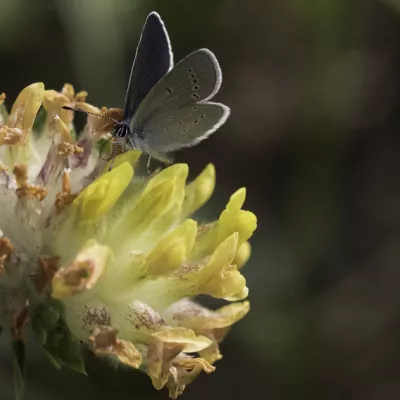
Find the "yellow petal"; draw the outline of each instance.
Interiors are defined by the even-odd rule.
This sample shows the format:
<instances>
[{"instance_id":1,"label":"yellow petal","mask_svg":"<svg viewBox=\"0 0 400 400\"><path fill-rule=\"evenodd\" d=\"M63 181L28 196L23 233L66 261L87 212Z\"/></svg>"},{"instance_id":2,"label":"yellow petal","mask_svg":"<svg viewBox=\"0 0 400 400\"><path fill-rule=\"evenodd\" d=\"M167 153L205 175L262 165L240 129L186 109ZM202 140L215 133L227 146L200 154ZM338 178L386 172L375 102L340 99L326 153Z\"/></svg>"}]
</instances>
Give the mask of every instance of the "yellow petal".
<instances>
[{"instance_id":1,"label":"yellow petal","mask_svg":"<svg viewBox=\"0 0 400 400\"><path fill-rule=\"evenodd\" d=\"M184 390L186 385L190 384L199 374L202 370L207 373L214 372L215 368L202 358L198 357L194 358L190 357L185 357L184 355L180 355L173 360L172 365L166 386L169 390L169 396L171 399L175 399L182 394Z\"/></svg>"},{"instance_id":2,"label":"yellow petal","mask_svg":"<svg viewBox=\"0 0 400 400\"><path fill-rule=\"evenodd\" d=\"M214 311L204 307L190 300L184 299L170 306L163 315L166 319L166 321L172 323L191 329L198 333L229 327L241 319L249 312L250 304L248 301L229 304Z\"/></svg>"},{"instance_id":3,"label":"yellow petal","mask_svg":"<svg viewBox=\"0 0 400 400\"><path fill-rule=\"evenodd\" d=\"M225 296L224 299L228 300L229 301L237 301L242 300L248 297L249 291L250 290L246 287L243 287L240 291L234 294Z\"/></svg>"},{"instance_id":4,"label":"yellow petal","mask_svg":"<svg viewBox=\"0 0 400 400\"><path fill-rule=\"evenodd\" d=\"M67 97L70 101L72 101L75 95L75 91L73 85L69 84L70 83L65 83L62 89L62 94Z\"/></svg>"},{"instance_id":5,"label":"yellow petal","mask_svg":"<svg viewBox=\"0 0 400 400\"><path fill-rule=\"evenodd\" d=\"M77 103L82 102L86 102L86 99L88 95L88 92L86 91L82 91L78 92L75 96L75 99Z\"/></svg>"},{"instance_id":6,"label":"yellow petal","mask_svg":"<svg viewBox=\"0 0 400 400\"><path fill-rule=\"evenodd\" d=\"M183 348L183 345L176 343L165 343L159 340L156 340L148 346L147 355L144 363L146 366L146 371L152 381L154 387L158 390L162 389L164 387L168 380L172 371L172 360L180 354Z\"/></svg>"},{"instance_id":7,"label":"yellow petal","mask_svg":"<svg viewBox=\"0 0 400 400\"><path fill-rule=\"evenodd\" d=\"M212 344L212 341L208 338L204 336L200 335L196 335L195 332L189 329L181 327L174 328L166 328L158 332L152 333L152 336L157 339L164 343L174 343L183 345L182 351L189 353L197 352L202 350Z\"/></svg>"},{"instance_id":8,"label":"yellow petal","mask_svg":"<svg viewBox=\"0 0 400 400\"><path fill-rule=\"evenodd\" d=\"M147 274L159 276L160 275L167 274L180 266L186 259L194 244L197 230L197 223L193 220L189 219L169 233L159 241L157 245L146 258L145 262L147 269Z\"/></svg>"},{"instance_id":9,"label":"yellow petal","mask_svg":"<svg viewBox=\"0 0 400 400\"><path fill-rule=\"evenodd\" d=\"M44 107L46 111L56 110L61 109L62 106L68 103L69 103L69 99L64 95L54 90L46 90L45 92L44 90L43 103L43 107Z\"/></svg>"},{"instance_id":10,"label":"yellow petal","mask_svg":"<svg viewBox=\"0 0 400 400\"><path fill-rule=\"evenodd\" d=\"M149 181L139 197L132 211L127 214L125 220L120 227L124 231L128 230L131 243L140 237L140 245L147 247L151 244L152 240L158 240L159 235L162 235L175 223L180 212L184 194L184 186L188 171L187 165L183 164L177 164L164 170ZM140 246L136 242L135 246Z\"/></svg>"},{"instance_id":11,"label":"yellow petal","mask_svg":"<svg viewBox=\"0 0 400 400\"><path fill-rule=\"evenodd\" d=\"M219 238L223 240L234 232L238 232L239 236L238 243L240 244L247 240L252 234L256 228L257 222L255 215L248 211L241 210L245 199L246 193L245 189L242 188L232 195L230 200L227 205L225 210L221 214L218 225L219 227Z\"/></svg>"},{"instance_id":12,"label":"yellow petal","mask_svg":"<svg viewBox=\"0 0 400 400\"><path fill-rule=\"evenodd\" d=\"M209 164L193 182L186 186L185 192L185 196L184 201L182 207L182 212L181 217L183 219L192 214L196 211L205 203L206 203L211 196L214 190L215 186L215 169L213 165Z\"/></svg>"},{"instance_id":13,"label":"yellow petal","mask_svg":"<svg viewBox=\"0 0 400 400\"><path fill-rule=\"evenodd\" d=\"M112 208L121 195L125 190L132 178L133 174L133 168L126 162L106 173L102 175L85 189L73 202L79 220L85 222L98 220Z\"/></svg>"},{"instance_id":14,"label":"yellow petal","mask_svg":"<svg viewBox=\"0 0 400 400\"><path fill-rule=\"evenodd\" d=\"M153 178L149 182L144 190L144 194L150 191L156 186L166 181L170 181L171 179L175 179L177 184L181 190L180 196L181 195L183 201L184 193L184 186L188 173L188 168L187 164L175 164L165 169L159 173Z\"/></svg>"},{"instance_id":15,"label":"yellow petal","mask_svg":"<svg viewBox=\"0 0 400 400\"><path fill-rule=\"evenodd\" d=\"M205 360L211 364L212 364L219 360L223 358L223 356L220 351L219 346L217 342L214 342L212 345L198 353Z\"/></svg>"},{"instance_id":16,"label":"yellow petal","mask_svg":"<svg viewBox=\"0 0 400 400\"><path fill-rule=\"evenodd\" d=\"M203 232L198 236L194 250L193 259L200 259L213 252L216 247L228 237L237 231L238 235L238 244L240 245L250 238L257 226L257 217L251 212L240 209L244 203L246 191L242 188L232 195L225 209L217 222L208 226L208 229Z\"/></svg>"},{"instance_id":17,"label":"yellow petal","mask_svg":"<svg viewBox=\"0 0 400 400\"><path fill-rule=\"evenodd\" d=\"M37 113L42 103L44 92L44 84L40 81L39 83L35 83L28 86L21 91L14 103L6 124L8 127L21 129L24 134L28 133L32 126Z\"/></svg>"},{"instance_id":18,"label":"yellow petal","mask_svg":"<svg viewBox=\"0 0 400 400\"><path fill-rule=\"evenodd\" d=\"M0 106L3 105L6 98L6 94L4 92L0 94Z\"/></svg>"},{"instance_id":19,"label":"yellow petal","mask_svg":"<svg viewBox=\"0 0 400 400\"><path fill-rule=\"evenodd\" d=\"M125 220L125 228L128 230L132 230L132 236L141 236L146 230L151 228L152 224L156 223L159 217L160 217L171 208L175 201L174 193L175 181L174 179L168 181L164 181L153 187L149 190L142 192L135 207L127 216Z\"/></svg>"},{"instance_id":20,"label":"yellow petal","mask_svg":"<svg viewBox=\"0 0 400 400\"><path fill-rule=\"evenodd\" d=\"M224 306L215 311L217 317L212 324L212 329L223 328L232 325L240 320L249 312L250 308L250 303L247 301L240 303L235 303Z\"/></svg>"},{"instance_id":21,"label":"yellow petal","mask_svg":"<svg viewBox=\"0 0 400 400\"><path fill-rule=\"evenodd\" d=\"M239 234L235 232L220 244L213 253L207 264L199 268L195 268L189 272L186 278L191 287L194 292L187 295L207 294L217 298L226 298L237 295L239 293L244 293L243 290L246 286L246 282L244 277L240 273L232 262L236 253Z\"/></svg>"},{"instance_id":22,"label":"yellow petal","mask_svg":"<svg viewBox=\"0 0 400 400\"><path fill-rule=\"evenodd\" d=\"M237 266L238 270L239 269L247 262L250 257L251 253L251 246L249 242L245 241L238 247L233 263Z\"/></svg>"},{"instance_id":23,"label":"yellow petal","mask_svg":"<svg viewBox=\"0 0 400 400\"><path fill-rule=\"evenodd\" d=\"M61 268L57 271L52 280L52 298L64 298L83 291L91 289L102 275L108 264L112 262L113 254L111 250L108 246L102 245L91 239L82 247L74 261L69 265Z\"/></svg>"},{"instance_id":24,"label":"yellow petal","mask_svg":"<svg viewBox=\"0 0 400 400\"><path fill-rule=\"evenodd\" d=\"M61 136L61 142L72 143L72 139L68 128L60 117L56 115L54 118L54 124L56 132L58 132Z\"/></svg>"}]
</instances>

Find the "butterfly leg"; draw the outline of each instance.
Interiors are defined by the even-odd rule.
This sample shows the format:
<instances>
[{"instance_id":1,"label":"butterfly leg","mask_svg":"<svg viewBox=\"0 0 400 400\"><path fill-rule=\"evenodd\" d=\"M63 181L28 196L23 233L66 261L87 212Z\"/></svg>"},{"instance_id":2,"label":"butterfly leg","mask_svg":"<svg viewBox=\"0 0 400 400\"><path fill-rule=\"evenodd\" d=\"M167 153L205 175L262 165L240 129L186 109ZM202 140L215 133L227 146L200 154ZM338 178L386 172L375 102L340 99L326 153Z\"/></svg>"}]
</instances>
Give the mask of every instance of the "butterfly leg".
<instances>
[{"instance_id":1,"label":"butterfly leg","mask_svg":"<svg viewBox=\"0 0 400 400\"><path fill-rule=\"evenodd\" d=\"M151 153L149 153L149 155L147 163L147 170L148 174L151 174L150 169L151 157L152 159Z\"/></svg>"},{"instance_id":2,"label":"butterfly leg","mask_svg":"<svg viewBox=\"0 0 400 400\"><path fill-rule=\"evenodd\" d=\"M118 137L118 139L115 145L111 161L108 171L112 171L111 170L113 166L115 161L115 157L117 156L117 150L118 148L121 144L121 137Z\"/></svg>"}]
</instances>

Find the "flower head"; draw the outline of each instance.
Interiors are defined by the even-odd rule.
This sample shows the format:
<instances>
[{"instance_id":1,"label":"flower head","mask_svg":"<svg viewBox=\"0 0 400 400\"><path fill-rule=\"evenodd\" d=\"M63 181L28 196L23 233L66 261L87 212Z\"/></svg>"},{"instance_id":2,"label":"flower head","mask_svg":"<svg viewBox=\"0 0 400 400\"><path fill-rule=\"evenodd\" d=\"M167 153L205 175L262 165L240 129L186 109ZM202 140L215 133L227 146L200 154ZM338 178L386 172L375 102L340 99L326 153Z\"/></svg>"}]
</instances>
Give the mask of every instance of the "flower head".
<instances>
[{"instance_id":1,"label":"flower head","mask_svg":"<svg viewBox=\"0 0 400 400\"><path fill-rule=\"evenodd\" d=\"M186 184L188 169L187 164L175 164L151 176L137 176L137 166L142 152L132 150L117 157L110 172L108 163L99 158L96 143L111 130L109 122L90 115L82 134L76 135L73 123L73 112L60 108L67 105L119 118L121 110L101 110L86 103L87 92L75 93L72 86L66 84L61 92L45 89L43 83L35 83L24 89L17 98L8 117L1 106L0 145L0 291L0 316L2 324L20 332L29 319L37 339L51 362L57 367L66 366L84 373L84 366L81 354L82 343L98 355L146 372L157 390L167 386L173 399L202 371L209 373L215 370L214 363L222 357L218 346L232 324L244 317L249 310L246 282L240 270L250 255L249 239L256 227L256 216L242 209L245 198L245 189L238 190L231 198L218 220L201 226L189 217L211 197L215 183L215 168L209 164L193 182ZM216 310L207 309L192 299L201 294L232 302Z\"/></svg>"}]
</instances>

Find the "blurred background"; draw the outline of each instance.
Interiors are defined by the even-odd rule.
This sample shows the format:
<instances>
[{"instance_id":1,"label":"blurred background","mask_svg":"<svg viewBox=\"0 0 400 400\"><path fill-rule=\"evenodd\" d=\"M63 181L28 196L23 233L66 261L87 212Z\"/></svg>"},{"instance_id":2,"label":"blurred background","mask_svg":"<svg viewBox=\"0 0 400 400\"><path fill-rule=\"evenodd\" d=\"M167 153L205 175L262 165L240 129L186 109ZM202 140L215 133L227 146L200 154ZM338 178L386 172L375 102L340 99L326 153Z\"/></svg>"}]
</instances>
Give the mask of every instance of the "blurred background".
<instances>
[{"instance_id":1,"label":"blurred background","mask_svg":"<svg viewBox=\"0 0 400 400\"><path fill-rule=\"evenodd\" d=\"M217 371L209 376L202 375L183 393L183 399L262 398L273 400L322 399L400 399L400 23L400 0L50 0L44 1L0 0L0 92L6 92L9 107L23 86L42 80L48 88L60 90L66 81L89 93L88 102L98 106L123 107L129 74L140 32L148 12L155 10L161 14L170 35L176 62L200 46L210 48L218 56L224 75L223 85L216 99L230 106L233 112L227 123L212 137L194 148L176 153L176 160L189 163L193 177L209 162L215 163L217 171L216 193L199 218L211 221L219 215L231 193L243 185L249 190L245 207L257 214L260 226L252 240L253 254L244 271L250 289L251 313L234 327L222 345L223 359L217 363ZM167 392L154 391L148 376L131 370L115 370L100 360L88 356L88 378L66 370L60 373L48 364L37 348L30 348L26 400L69 399L167 399ZM7 342L2 339L0 399L13 399L12 376Z\"/></svg>"}]
</instances>

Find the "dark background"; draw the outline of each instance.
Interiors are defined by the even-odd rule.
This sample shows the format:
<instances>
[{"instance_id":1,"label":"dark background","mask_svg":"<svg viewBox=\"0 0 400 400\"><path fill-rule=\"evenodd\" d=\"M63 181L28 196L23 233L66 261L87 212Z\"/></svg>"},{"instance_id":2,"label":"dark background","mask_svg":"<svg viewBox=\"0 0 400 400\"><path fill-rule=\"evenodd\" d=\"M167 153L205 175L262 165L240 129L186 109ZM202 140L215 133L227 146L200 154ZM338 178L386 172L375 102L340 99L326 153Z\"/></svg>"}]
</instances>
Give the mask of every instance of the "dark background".
<instances>
[{"instance_id":1,"label":"dark background","mask_svg":"<svg viewBox=\"0 0 400 400\"><path fill-rule=\"evenodd\" d=\"M200 217L208 219L216 217L233 191L242 186L248 189L246 208L256 213L260 225L252 240L253 254L244 271L250 289L251 313L232 330L222 347L224 359L217 363L217 371L209 376L202 375L186 389L183 399L343 399L383 400L400 398L400 96L400 0L145 0L0 0L0 92L6 92L9 106L23 87L35 81L43 81L48 89L60 89L66 81L89 93L88 102L98 106L122 107L129 74L139 35L146 16L153 9L160 13L169 31L176 62L197 48L208 47L218 56L224 75L223 85L216 99L230 106L233 112L227 123L212 137L194 148L177 153L176 160L188 163L194 176L210 161L217 168L217 188L213 198ZM155 392L147 376L135 371L113 369L101 360L88 356L88 378L66 370L61 373L53 369L36 348L30 347L27 400L68 399L167 399L167 392ZM2 341L0 399L12 399L12 377L6 339Z\"/></svg>"}]
</instances>

